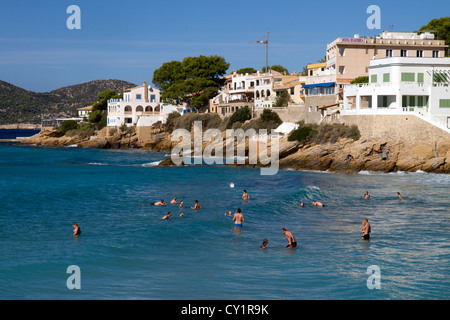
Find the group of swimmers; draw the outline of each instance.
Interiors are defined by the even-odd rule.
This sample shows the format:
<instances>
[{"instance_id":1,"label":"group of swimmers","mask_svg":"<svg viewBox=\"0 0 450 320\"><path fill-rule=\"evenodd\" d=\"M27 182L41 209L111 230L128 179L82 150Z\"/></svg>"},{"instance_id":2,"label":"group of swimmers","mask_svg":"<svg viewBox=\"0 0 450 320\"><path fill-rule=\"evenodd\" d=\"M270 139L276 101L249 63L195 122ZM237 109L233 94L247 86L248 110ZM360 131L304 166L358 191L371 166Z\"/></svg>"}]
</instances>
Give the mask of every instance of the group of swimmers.
<instances>
[{"instance_id":1,"label":"group of swimmers","mask_svg":"<svg viewBox=\"0 0 450 320\"><path fill-rule=\"evenodd\" d=\"M362 233L362 240L370 240L371 227L369 223L367 218L364 218L362 224L360 232ZM287 248L295 248L297 244L295 237L292 232L288 231L284 228L282 228L281 231L285 236L288 243ZM245 219L239 207L236 212L233 216L233 222L236 227L242 227ZM77 223L73 223L74 231L72 236L79 236L81 233L81 229ZM202 209L200 204L199 204L198 200L194 200L194 206L190 208L196 210ZM248 200L251 198L245 189L243 191L242 200ZM312 202L312 206L323 207L326 206L319 201ZM162 206L166 205L163 199L162 200L154 203L155 206ZM264 239L262 244L260 247L264 249L267 248L268 239ZM170 211L160 220L168 220L172 215ZM363 196L366 200L372 198L368 191L366 191ZM178 204L176 196L171 200L170 204ZM182 199L179 204L179 208L183 209L184 205L184 201ZM400 200L403 200L403 198L399 191L396 193ZM228 211L228 216L231 216L232 214L231 210ZM301 208L305 206L303 202L300 204ZM180 217L184 217L184 214L180 212Z\"/></svg>"},{"instance_id":2,"label":"group of swimmers","mask_svg":"<svg viewBox=\"0 0 450 320\"><path fill-rule=\"evenodd\" d=\"M201 209L201 205L199 204L198 200L195 200L194 202L194 206L190 208L196 210L197 210ZM162 198L160 201L153 203L153 205L158 206L162 206L167 205L167 202L166 204ZM171 212L168 212L165 216L160 219L162 220L168 220L172 216ZM178 204L176 195L170 202L170 204ZM182 199L179 204L179 208L182 209L184 208L184 202ZM180 217L184 217L184 213L180 213Z\"/></svg>"}]
</instances>

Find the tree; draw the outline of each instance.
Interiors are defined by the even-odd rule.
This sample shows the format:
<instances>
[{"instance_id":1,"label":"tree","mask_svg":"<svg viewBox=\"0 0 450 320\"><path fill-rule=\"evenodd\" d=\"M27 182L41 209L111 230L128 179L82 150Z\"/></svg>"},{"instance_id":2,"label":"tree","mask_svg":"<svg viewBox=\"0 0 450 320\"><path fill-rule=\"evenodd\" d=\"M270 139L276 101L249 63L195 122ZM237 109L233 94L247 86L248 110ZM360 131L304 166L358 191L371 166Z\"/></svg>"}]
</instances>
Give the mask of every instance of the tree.
<instances>
[{"instance_id":1,"label":"tree","mask_svg":"<svg viewBox=\"0 0 450 320\"><path fill-rule=\"evenodd\" d=\"M444 40L446 45L450 45L450 17L441 17L443 18L434 19L430 21L427 25L422 26L419 30L420 31L437 31L437 35L436 39L440 40Z\"/></svg>"},{"instance_id":2,"label":"tree","mask_svg":"<svg viewBox=\"0 0 450 320\"><path fill-rule=\"evenodd\" d=\"M255 69L251 67L246 67L248 68L244 68L237 70L238 75L239 74L246 74L246 73L250 74L257 73L257 69L256 71Z\"/></svg>"},{"instance_id":3,"label":"tree","mask_svg":"<svg viewBox=\"0 0 450 320\"><path fill-rule=\"evenodd\" d=\"M114 90L106 89L108 90L103 91L97 95L98 100L97 102L93 104L92 111L100 110L101 111L106 111L107 109L107 101L111 99L119 98L122 96L117 94Z\"/></svg>"},{"instance_id":4,"label":"tree","mask_svg":"<svg viewBox=\"0 0 450 320\"><path fill-rule=\"evenodd\" d=\"M195 57L185 57L182 62L174 61L163 63L160 68L154 71L152 82L156 87L162 91L161 95L164 101L170 103L189 102L192 107L200 107L206 105L209 99L216 95L223 81L221 78L226 72L230 65L223 57L217 56L201 56Z\"/></svg>"},{"instance_id":5,"label":"tree","mask_svg":"<svg viewBox=\"0 0 450 320\"><path fill-rule=\"evenodd\" d=\"M367 76L361 76L359 77L358 77L351 81L350 84L356 84L365 83L369 83L369 77Z\"/></svg>"},{"instance_id":6,"label":"tree","mask_svg":"<svg viewBox=\"0 0 450 320\"><path fill-rule=\"evenodd\" d=\"M290 95L287 91L284 90L280 92L276 98L275 102L274 107L287 107L289 103L290 102L292 101Z\"/></svg>"},{"instance_id":7,"label":"tree","mask_svg":"<svg viewBox=\"0 0 450 320\"><path fill-rule=\"evenodd\" d=\"M289 74L288 69L280 65L275 65L271 66L268 66L269 70L273 70L281 73ZM264 66L262 69L262 72L266 72L266 68Z\"/></svg>"}]
</instances>

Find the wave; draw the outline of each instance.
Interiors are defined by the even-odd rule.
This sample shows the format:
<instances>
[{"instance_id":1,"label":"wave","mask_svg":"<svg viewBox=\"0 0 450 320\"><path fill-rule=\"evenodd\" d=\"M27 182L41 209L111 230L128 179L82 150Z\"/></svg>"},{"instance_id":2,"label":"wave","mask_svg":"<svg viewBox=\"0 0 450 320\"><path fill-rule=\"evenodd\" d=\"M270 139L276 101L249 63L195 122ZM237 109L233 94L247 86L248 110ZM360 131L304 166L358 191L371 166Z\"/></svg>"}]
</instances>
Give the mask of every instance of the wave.
<instances>
[{"instance_id":1,"label":"wave","mask_svg":"<svg viewBox=\"0 0 450 320\"><path fill-rule=\"evenodd\" d=\"M146 163L139 165L142 167L154 167L160 164L163 161L153 161L155 162Z\"/></svg>"}]
</instances>

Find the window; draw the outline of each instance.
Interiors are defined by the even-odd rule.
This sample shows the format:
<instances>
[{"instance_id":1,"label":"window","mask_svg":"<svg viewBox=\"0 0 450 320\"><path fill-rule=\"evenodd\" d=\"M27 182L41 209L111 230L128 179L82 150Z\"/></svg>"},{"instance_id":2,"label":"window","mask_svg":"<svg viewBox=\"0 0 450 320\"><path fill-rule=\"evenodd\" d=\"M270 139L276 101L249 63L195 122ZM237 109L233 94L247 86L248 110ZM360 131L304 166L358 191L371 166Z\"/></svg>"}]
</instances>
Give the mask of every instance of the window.
<instances>
[{"instance_id":1,"label":"window","mask_svg":"<svg viewBox=\"0 0 450 320\"><path fill-rule=\"evenodd\" d=\"M155 102L156 97L154 96L156 95L151 95L151 100L149 101L154 102Z\"/></svg>"},{"instance_id":2,"label":"window","mask_svg":"<svg viewBox=\"0 0 450 320\"><path fill-rule=\"evenodd\" d=\"M383 82L390 82L390 73L386 73L384 74L383 75Z\"/></svg>"},{"instance_id":3,"label":"window","mask_svg":"<svg viewBox=\"0 0 450 320\"><path fill-rule=\"evenodd\" d=\"M392 51L393 50L390 49L386 50L386 57L392 57Z\"/></svg>"},{"instance_id":4,"label":"window","mask_svg":"<svg viewBox=\"0 0 450 320\"><path fill-rule=\"evenodd\" d=\"M419 83L423 83L424 81L424 73L418 73L417 76L417 82Z\"/></svg>"},{"instance_id":5,"label":"window","mask_svg":"<svg viewBox=\"0 0 450 320\"><path fill-rule=\"evenodd\" d=\"M344 56L345 54L345 48L339 48L339 56Z\"/></svg>"},{"instance_id":6,"label":"window","mask_svg":"<svg viewBox=\"0 0 450 320\"><path fill-rule=\"evenodd\" d=\"M417 50L417 57L423 57L423 50Z\"/></svg>"},{"instance_id":7,"label":"window","mask_svg":"<svg viewBox=\"0 0 450 320\"><path fill-rule=\"evenodd\" d=\"M141 94L136 94L136 99L139 100L141 99Z\"/></svg>"},{"instance_id":8,"label":"window","mask_svg":"<svg viewBox=\"0 0 450 320\"><path fill-rule=\"evenodd\" d=\"M339 74L344 74L345 70L345 66L339 66Z\"/></svg>"},{"instance_id":9,"label":"window","mask_svg":"<svg viewBox=\"0 0 450 320\"><path fill-rule=\"evenodd\" d=\"M415 80L415 74L413 73L402 73L401 76L401 81L404 82L414 82Z\"/></svg>"},{"instance_id":10,"label":"window","mask_svg":"<svg viewBox=\"0 0 450 320\"><path fill-rule=\"evenodd\" d=\"M433 58L438 58L439 56L439 51L433 51Z\"/></svg>"},{"instance_id":11,"label":"window","mask_svg":"<svg viewBox=\"0 0 450 320\"><path fill-rule=\"evenodd\" d=\"M401 50L401 57L407 57L407 50Z\"/></svg>"},{"instance_id":12,"label":"window","mask_svg":"<svg viewBox=\"0 0 450 320\"><path fill-rule=\"evenodd\" d=\"M371 75L371 81L369 82L373 83L376 83L377 81L377 75Z\"/></svg>"},{"instance_id":13,"label":"window","mask_svg":"<svg viewBox=\"0 0 450 320\"><path fill-rule=\"evenodd\" d=\"M439 108L450 108L450 99L440 99L439 102Z\"/></svg>"}]
</instances>

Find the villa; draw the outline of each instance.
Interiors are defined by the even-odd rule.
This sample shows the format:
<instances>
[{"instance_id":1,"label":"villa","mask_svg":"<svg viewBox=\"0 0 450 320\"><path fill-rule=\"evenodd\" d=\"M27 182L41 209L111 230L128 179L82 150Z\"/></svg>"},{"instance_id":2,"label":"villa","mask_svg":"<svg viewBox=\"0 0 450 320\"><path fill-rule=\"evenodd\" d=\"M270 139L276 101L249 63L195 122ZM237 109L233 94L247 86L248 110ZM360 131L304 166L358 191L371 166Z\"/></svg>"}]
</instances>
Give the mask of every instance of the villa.
<instances>
[{"instance_id":1,"label":"villa","mask_svg":"<svg viewBox=\"0 0 450 320\"><path fill-rule=\"evenodd\" d=\"M235 71L225 77L225 84L219 94L210 101L210 112L215 112L224 117L230 115L239 109L244 107L248 107L256 113L261 113L264 108L273 108L276 102L276 99L280 92L285 91L289 93L293 103L303 103L300 93L301 85L298 75L285 75L271 69L269 72L263 73L258 72L251 74L239 74Z\"/></svg>"},{"instance_id":2,"label":"villa","mask_svg":"<svg viewBox=\"0 0 450 320\"><path fill-rule=\"evenodd\" d=\"M450 58L395 57L370 60L369 75L370 84L347 85L344 91L344 101L342 110L340 111L342 115L390 115L413 114L449 132L450 124Z\"/></svg>"},{"instance_id":3,"label":"villa","mask_svg":"<svg viewBox=\"0 0 450 320\"><path fill-rule=\"evenodd\" d=\"M124 90L122 99L112 99L108 100L108 109L107 125L111 127L116 127L124 125L142 127L150 126L159 121L165 124L168 114L175 111L181 114L194 111L192 110L194 109L184 106L163 105L159 89L148 86L146 81L144 81L143 85L127 89Z\"/></svg>"}]
</instances>

